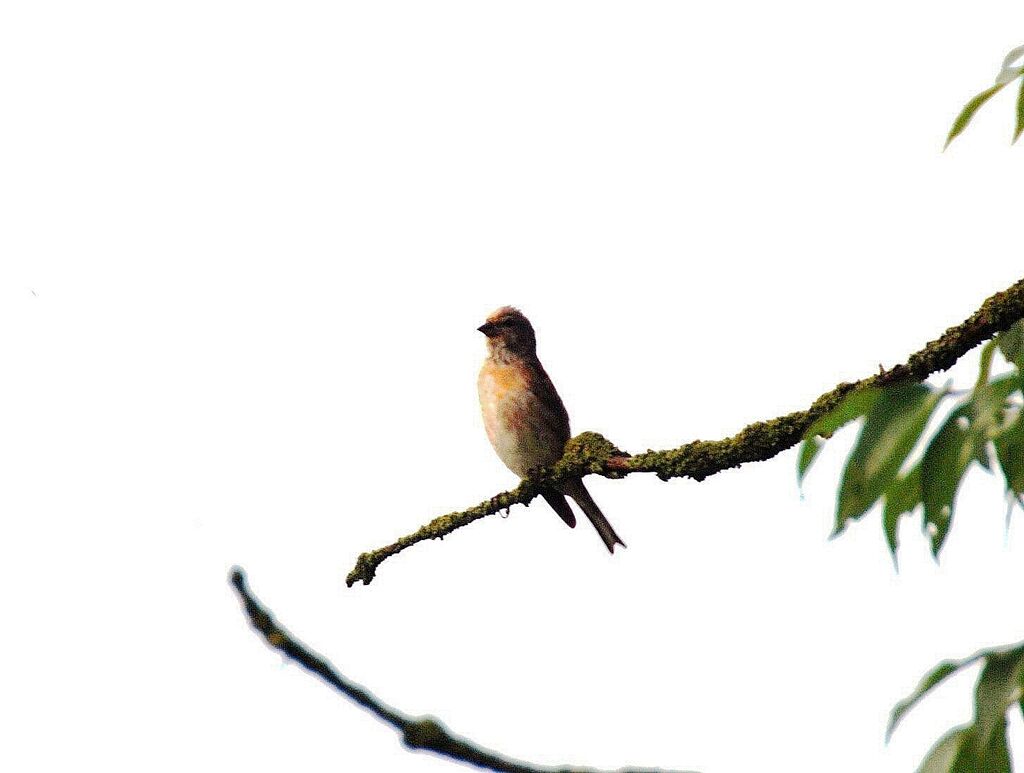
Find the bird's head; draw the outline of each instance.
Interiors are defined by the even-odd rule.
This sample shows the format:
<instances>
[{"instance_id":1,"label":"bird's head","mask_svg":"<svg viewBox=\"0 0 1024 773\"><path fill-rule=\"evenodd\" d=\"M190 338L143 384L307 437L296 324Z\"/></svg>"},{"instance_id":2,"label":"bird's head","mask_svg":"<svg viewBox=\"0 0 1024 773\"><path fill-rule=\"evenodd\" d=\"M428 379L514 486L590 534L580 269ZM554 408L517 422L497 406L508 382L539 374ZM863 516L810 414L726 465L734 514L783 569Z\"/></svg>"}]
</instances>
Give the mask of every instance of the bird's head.
<instances>
[{"instance_id":1,"label":"bird's head","mask_svg":"<svg viewBox=\"0 0 1024 773\"><path fill-rule=\"evenodd\" d=\"M489 349L493 352L506 352L518 355L534 354L536 347L536 342L534 330L528 319L519 310L509 306L505 306L498 309L489 315L486 322L477 329L487 336Z\"/></svg>"}]
</instances>

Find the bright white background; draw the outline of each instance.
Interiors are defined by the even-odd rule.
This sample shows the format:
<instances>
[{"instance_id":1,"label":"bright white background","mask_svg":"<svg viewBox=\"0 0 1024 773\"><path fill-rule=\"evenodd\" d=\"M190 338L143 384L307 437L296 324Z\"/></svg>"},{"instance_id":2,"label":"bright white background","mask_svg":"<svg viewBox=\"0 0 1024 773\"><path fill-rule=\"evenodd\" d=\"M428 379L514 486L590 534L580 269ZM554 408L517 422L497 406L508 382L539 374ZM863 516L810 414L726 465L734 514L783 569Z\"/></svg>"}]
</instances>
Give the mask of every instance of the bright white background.
<instances>
[{"instance_id":1,"label":"bright white background","mask_svg":"<svg viewBox=\"0 0 1024 773\"><path fill-rule=\"evenodd\" d=\"M496 305L518 304L536 323L542 358L570 409L574 430L597 429L629 451L724 437L751 421L802 408L825 389L899 361L1021 276L1020 187L1024 150L1010 147L1013 88L996 98L947 154L939 149L956 110L992 80L1004 53L1024 40L1024 10L1011 2L723 3L5 3L0 14L0 629L0 767L9 770L445 771L452 763L402 750L394 733L267 649L248 627L226 581L236 563L287 627L398 708L435 715L478 742L531 761L749 771L910 771L941 732L969 718L974 672L956 679L915 711L887 748L882 738L887 712L937 660L1024 638L1019 602L1024 556L1019 513L1007 535L999 480L971 474L941 566L931 561L916 518L905 522L899 575L885 552L877 511L829 542L838 467L851 434L840 435L799 493L793 452L703 482L591 479L591 490L630 547L610 558L585 523L571 532L542 504L484 521L387 562L372 586L343 587L356 554L515 484L485 441L474 386L485 344L475 328ZM1013 739L1022 760L1024 727L1016 718ZM954 376L972 379L973 357Z\"/></svg>"}]
</instances>

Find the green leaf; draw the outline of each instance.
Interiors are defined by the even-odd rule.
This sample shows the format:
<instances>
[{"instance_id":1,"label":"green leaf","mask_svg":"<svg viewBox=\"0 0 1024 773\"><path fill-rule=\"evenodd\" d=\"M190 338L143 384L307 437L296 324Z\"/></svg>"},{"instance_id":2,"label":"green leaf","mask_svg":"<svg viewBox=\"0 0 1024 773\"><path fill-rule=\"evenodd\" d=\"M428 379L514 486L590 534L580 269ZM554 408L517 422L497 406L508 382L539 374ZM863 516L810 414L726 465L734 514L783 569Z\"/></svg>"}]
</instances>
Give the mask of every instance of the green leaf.
<instances>
[{"instance_id":1,"label":"green leaf","mask_svg":"<svg viewBox=\"0 0 1024 773\"><path fill-rule=\"evenodd\" d=\"M881 391L876 388L856 390L847 395L835 409L817 419L807 430L798 456L798 484L802 480L824 443L818 436L830 438L834 432L846 424L860 417L870 410Z\"/></svg>"},{"instance_id":2,"label":"green leaf","mask_svg":"<svg viewBox=\"0 0 1024 773\"><path fill-rule=\"evenodd\" d=\"M819 452L824 443L824 441L817 437L806 437L803 441L800 448L798 459L798 467L797 476L798 484L802 482L803 478Z\"/></svg>"},{"instance_id":3,"label":"green leaf","mask_svg":"<svg viewBox=\"0 0 1024 773\"><path fill-rule=\"evenodd\" d=\"M928 446L921 461L921 493L924 504L924 521L930 534L932 554L937 556L948 533L952 520L955 496L963 475L974 455L974 446L966 417L971 405L969 401L952 412Z\"/></svg>"},{"instance_id":4,"label":"green leaf","mask_svg":"<svg viewBox=\"0 0 1024 773\"><path fill-rule=\"evenodd\" d=\"M946 733L932 748L919 769L919 773L1012 773L1006 734L1006 713L1011 706L1018 705L1024 710L1021 694L1024 683L1024 644L1009 649L982 651L962 661L944 661L923 679L912 695L894 708L886 735L887 741L903 716L925 695L949 676L981 659L985 662L975 689L974 721L969 725L959 726Z\"/></svg>"},{"instance_id":5,"label":"green leaf","mask_svg":"<svg viewBox=\"0 0 1024 773\"><path fill-rule=\"evenodd\" d=\"M988 443L982 440L978 434L972 432L970 440L972 451L972 460L976 462L988 472L991 472L991 462L988 451Z\"/></svg>"},{"instance_id":6,"label":"green leaf","mask_svg":"<svg viewBox=\"0 0 1024 773\"><path fill-rule=\"evenodd\" d=\"M996 345L995 339L991 339L982 347L979 368L979 374L975 384L975 391L988 382L991 369L991 365Z\"/></svg>"},{"instance_id":7,"label":"green leaf","mask_svg":"<svg viewBox=\"0 0 1024 773\"><path fill-rule=\"evenodd\" d=\"M947 138L944 149L948 147L953 140L962 133L981 106L1006 85L1005 83L999 83L978 94L967 103L954 121Z\"/></svg>"},{"instance_id":8,"label":"green leaf","mask_svg":"<svg viewBox=\"0 0 1024 773\"><path fill-rule=\"evenodd\" d=\"M926 448L921 464L921 499L924 504L924 524L929 533L933 555L937 556L948 534L954 513L956 494L963 476L972 461L978 461L986 470L990 468L988 443L1002 431L1008 396L1022 387L1019 373L1011 373L977 386L969 399L962 401L952 412ZM982 375L986 375L988 368L983 364ZM989 349L989 360L994 349Z\"/></svg>"},{"instance_id":9,"label":"green leaf","mask_svg":"<svg viewBox=\"0 0 1024 773\"><path fill-rule=\"evenodd\" d=\"M883 527L890 552L895 563L897 557L898 539L898 523L900 516L913 511L922 501L921 478L921 469L919 464L913 467L911 471L896 478L890 485L885 494L885 504L883 514Z\"/></svg>"},{"instance_id":10,"label":"green leaf","mask_svg":"<svg viewBox=\"0 0 1024 773\"><path fill-rule=\"evenodd\" d=\"M995 438L994 442L997 458L1005 478L1008 490L1018 495L1024 493L1024 413L1018 413L1016 420L1006 429Z\"/></svg>"},{"instance_id":11,"label":"green leaf","mask_svg":"<svg viewBox=\"0 0 1024 773\"><path fill-rule=\"evenodd\" d=\"M1018 369L1024 371L1024 320L1015 323L1008 329L998 334L995 339L996 343L1007 362L1016 365Z\"/></svg>"},{"instance_id":12,"label":"green leaf","mask_svg":"<svg viewBox=\"0 0 1024 773\"><path fill-rule=\"evenodd\" d=\"M948 769L957 773L1012 773L1012 769L1006 734L1006 713L1011 706L1019 704L1021 693L1022 665L1024 661L1024 648L1018 647L1004 652L992 651L984 653L985 663L975 689L974 723L966 728L957 728L962 737Z\"/></svg>"},{"instance_id":13,"label":"green leaf","mask_svg":"<svg viewBox=\"0 0 1024 773\"><path fill-rule=\"evenodd\" d=\"M1002 422L1008 398L1016 391L1021 391L1024 387L1024 383L1019 372L1011 372L999 377L988 383L976 388L972 394L972 425L982 428L989 434L991 439L997 434Z\"/></svg>"},{"instance_id":14,"label":"green leaf","mask_svg":"<svg viewBox=\"0 0 1024 773\"><path fill-rule=\"evenodd\" d=\"M1024 78L1021 78L1021 83L1016 106L1016 127L1013 136L1012 143L1016 143L1024 131Z\"/></svg>"},{"instance_id":15,"label":"green leaf","mask_svg":"<svg viewBox=\"0 0 1024 773\"><path fill-rule=\"evenodd\" d=\"M996 78L996 83L1007 83L1019 77L1024 71L1024 65L1018 63L1024 56L1024 44L1015 48L1008 53L1004 59L999 73Z\"/></svg>"},{"instance_id":16,"label":"green leaf","mask_svg":"<svg viewBox=\"0 0 1024 773\"><path fill-rule=\"evenodd\" d=\"M953 729L945 734L931 749L918 769L918 773L951 773L958 770L955 766L963 748L969 742L971 726L962 726Z\"/></svg>"},{"instance_id":17,"label":"green leaf","mask_svg":"<svg viewBox=\"0 0 1024 773\"><path fill-rule=\"evenodd\" d=\"M1002 376L988 383L975 387L971 400L966 404L970 405L972 442L974 446L974 458L987 469L990 468L987 450L989 442L1003 431L1008 397L1015 392L1021 390L1024 385L1020 373L1014 372Z\"/></svg>"},{"instance_id":18,"label":"green leaf","mask_svg":"<svg viewBox=\"0 0 1024 773\"><path fill-rule=\"evenodd\" d=\"M985 655L980 653L966 659L957 661L944 661L937 666L922 679L910 696L897 704L892 711L886 733L886 740L888 741L900 721L923 697L944 680L961 669L972 664Z\"/></svg>"},{"instance_id":19,"label":"green leaf","mask_svg":"<svg viewBox=\"0 0 1024 773\"><path fill-rule=\"evenodd\" d=\"M973 745L975 750L974 759L964 760L962 769L967 773L1013 773L1006 732L1007 721L1004 715L998 719L998 727L993 729L987 744L983 746L977 739Z\"/></svg>"},{"instance_id":20,"label":"green leaf","mask_svg":"<svg viewBox=\"0 0 1024 773\"><path fill-rule=\"evenodd\" d=\"M1008 709L1021 698L1022 667L1024 667L1024 647L1018 647L1004 652L989 652L975 690L975 718L974 725L980 749L990 749L994 736L1001 735L1004 739L1003 743L1005 747L1005 716Z\"/></svg>"},{"instance_id":21,"label":"green leaf","mask_svg":"<svg viewBox=\"0 0 1024 773\"><path fill-rule=\"evenodd\" d=\"M869 412L857 442L847 461L839 491L834 535L841 532L849 520L861 517L878 499L896 477L904 461L920 436L932 412L945 393L921 384L903 384L885 389L875 401Z\"/></svg>"},{"instance_id":22,"label":"green leaf","mask_svg":"<svg viewBox=\"0 0 1024 773\"><path fill-rule=\"evenodd\" d=\"M1005 719L1002 719L1004 731L991 737L987 745L983 745L974 726L968 725L954 728L941 738L931 750L918 770L918 773L1012 773L1008 747L1005 732Z\"/></svg>"}]
</instances>

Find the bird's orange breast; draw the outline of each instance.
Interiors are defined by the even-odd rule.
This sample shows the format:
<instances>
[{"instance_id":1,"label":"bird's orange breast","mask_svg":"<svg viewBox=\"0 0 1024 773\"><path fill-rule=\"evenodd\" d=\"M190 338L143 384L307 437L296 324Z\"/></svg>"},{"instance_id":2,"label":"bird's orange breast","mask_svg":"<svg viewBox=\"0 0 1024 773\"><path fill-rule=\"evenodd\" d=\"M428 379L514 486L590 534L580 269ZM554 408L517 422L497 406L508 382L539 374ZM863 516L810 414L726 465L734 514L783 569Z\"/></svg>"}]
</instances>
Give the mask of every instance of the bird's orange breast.
<instances>
[{"instance_id":1,"label":"bird's orange breast","mask_svg":"<svg viewBox=\"0 0 1024 773\"><path fill-rule=\"evenodd\" d=\"M487 435L500 459L520 477L527 477L529 470L553 464L561 455L569 433L563 406L551 387L548 395L542 389L538 392L538 382L542 388L545 382L538 375L539 365L519 359L505 361L492 357L486 361L480 373L478 384L481 408ZM562 424L566 424L563 437Z\"/></svg>"},{"instance_id":2,"label":"bird's orange breast","mask_svg":"<svg viewBox=\"0 0 1024 773\"><path fill-rule=\"evenodd\" d=\"M520 368L508 365L494 363L489 361L482 370L481 377L486 383L484 385L487 389L491 399L501 402L508 396L509 392L527 388L527 382Z\"/></svg>"},{"instance_id":3,"label":"bird's orange breast","mask_svg":"<svg viewBox=\"0 0 1024 773\"><path fill-rule=\"evenodd\" d=\"M488 360L481 370L478 384L481 407L486 431L492 443L497 447L501 442L499 435L513 428L509 426L510 419L515 419L516 410L509 410L520 401L528 389L528 382L522 369L510 364L498 363ZM513 425L519 423L512 420Z\"/></svg>"}]
</instances>

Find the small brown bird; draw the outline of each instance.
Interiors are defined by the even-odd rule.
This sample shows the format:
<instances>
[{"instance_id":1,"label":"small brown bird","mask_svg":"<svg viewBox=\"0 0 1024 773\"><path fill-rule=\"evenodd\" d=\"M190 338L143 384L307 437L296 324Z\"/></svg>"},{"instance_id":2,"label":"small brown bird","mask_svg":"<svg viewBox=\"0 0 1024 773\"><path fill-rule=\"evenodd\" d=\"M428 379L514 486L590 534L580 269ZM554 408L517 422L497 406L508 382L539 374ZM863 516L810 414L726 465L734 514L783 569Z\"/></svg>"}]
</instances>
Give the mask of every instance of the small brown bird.
<instances>
[{"instance_id":1,"label":"small brown bird","mask_svg":"<svg viewBox=\"0 0 1024 773\"><path fill-rule=\"evenodd\" d=\"M520 478L527 478L530 471L551 465L560 459L571 436L567 411L537 356L535 333L529 320L517 308L503 307L492 313L478 330L487 336L488 355L479 374L478 389L484 423L489 440L503 463ZM558 490L547 490L541 494L567 525L575 527L576 518L564 495L571 496L592 523L609 551L613 553L615 544L625 546L592 498L580 478L562 483Z\"/></svg>"}]
</instances>

